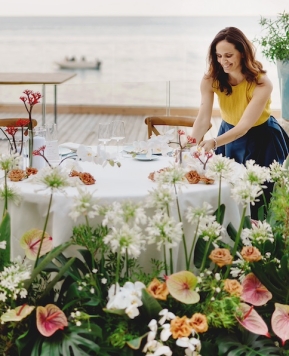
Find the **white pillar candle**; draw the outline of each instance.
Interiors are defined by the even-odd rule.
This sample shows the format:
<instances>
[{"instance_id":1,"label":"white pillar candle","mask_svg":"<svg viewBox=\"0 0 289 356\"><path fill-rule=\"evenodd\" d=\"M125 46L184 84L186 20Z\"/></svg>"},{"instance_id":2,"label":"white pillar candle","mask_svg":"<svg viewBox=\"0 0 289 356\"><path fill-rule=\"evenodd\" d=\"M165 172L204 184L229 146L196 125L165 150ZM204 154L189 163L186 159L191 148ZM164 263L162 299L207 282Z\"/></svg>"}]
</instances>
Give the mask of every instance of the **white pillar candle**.
<instances>
[{"instance_id":1,"label":"white pillar candle","mask_svg":"<svg viewBox=\"0 0 289 356\"><path fill-rule=\"evenodd\" d=\"M33 156L32 161L32 167L39 169L45 167L46 163L45 159L43 157L39 156ZM33 150L38 150L40 147L45 146L45 138L40 136L33 136Z\"/></svg>"}]
</instances>

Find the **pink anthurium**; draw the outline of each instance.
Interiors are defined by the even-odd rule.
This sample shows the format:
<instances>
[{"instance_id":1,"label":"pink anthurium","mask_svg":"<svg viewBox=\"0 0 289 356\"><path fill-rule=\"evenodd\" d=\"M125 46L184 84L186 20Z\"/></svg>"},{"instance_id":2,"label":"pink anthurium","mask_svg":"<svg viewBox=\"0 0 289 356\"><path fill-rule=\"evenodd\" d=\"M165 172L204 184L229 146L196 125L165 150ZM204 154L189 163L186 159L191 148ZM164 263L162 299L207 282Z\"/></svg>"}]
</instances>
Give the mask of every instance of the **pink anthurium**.
<instances>
[{"instance_id":1,"label":"pink anthurium","mask_svg":"<svg viewBox=\"0 0 289 356\"><path fill-rule=\"evenodd\" d=\"M64 327L68 326L67 318L66 317L63 311L59 309L56 305L52 304L49 304L44 307L41 306L37 307L36 311L37 323L37 327L40 333L44 336L49 337L55 333L59 329L63 330Z\"/></svg>"},{"instance_id":2,"label":"pink anthurium","mask_svg":"<svg viewBox=\"0 0 289 356\"><path fill-rule=\"evenodd\" d=\"M238 311L242 314L241 318L237 317L238 322L246 329L253 333L257 334L258 335L263 335L269 337L270 337L270 334L269 334L267 325L258 313L255 311L253 306L249 306L249 305L245 303L241 303L239 308Z\"/></svg>"},{"instance_id":3,"label":"pink anthurium","mask_svg":"<svg viewBox=\"0 0 289 356\"><path fill-rule=\"evenodd\" d=\"M265 286L261 284L261 283L258 279L253 273L249 273L244 279L242 283L243 289L242 296L241 294L241 299L246 302L255 306L261 306L265 304L271 299L272 299L272 295Z\"/></svg>"},{"instance_id":4,"label":"pink anthurium","mask_svg":"<svg viewBox=\"0 0 289 356\"><path fill-rule=\"evenodd\" d=\"M33 311L35 307L34 306L30 306L26 304L23 305L18 307L12 310L8 310L6 313L2 314L0 319L1 321L1 322L20 321L29 315Z\"/></svg>"},{"instance_id":5,"label":"pink anthurium","mask_svg":"<svg viewBox=\"0 0 289 356\"><path fill-rule=\"evenodd\" d=\"M200 296L197 292L193 291L197 284L197 277L192 273L188 271L181 271L166 277L166 281L167 287L171 295L176 299L186 304L192 304L196 303L200 300Z\"/></svg>"},{"instance_id":6,"label":"pink anthurium","mask_svg":"<svg viewBox=\"0 0 289 356\"><path fill-rule=\"evenodd\" d=\"M272 328L274 332L282 341L282 345L284 345L287 339L288 341L289 337L289 305L285 305L277 303L275 303L275 310L272 315L271 322Z\"/></svg>"},{"instance_id":7,"label":"pink anthurium","mask_svg":"<svg viewBox=\"0 0 289 356\"><path fill-rule=\"evenodd\" d=\"M40 247L41 239L43 232L42 230L36 229L32 229L28 231L21 237L21 238L20 242L21 246L25 251L26 257L31 260L36 260L37 255ZM51 250L53 246L52 241L52 237L47 233L45 233L44 236L41 248L40 255L41 256L45 254Z\"/></svg>"}]
</instances>

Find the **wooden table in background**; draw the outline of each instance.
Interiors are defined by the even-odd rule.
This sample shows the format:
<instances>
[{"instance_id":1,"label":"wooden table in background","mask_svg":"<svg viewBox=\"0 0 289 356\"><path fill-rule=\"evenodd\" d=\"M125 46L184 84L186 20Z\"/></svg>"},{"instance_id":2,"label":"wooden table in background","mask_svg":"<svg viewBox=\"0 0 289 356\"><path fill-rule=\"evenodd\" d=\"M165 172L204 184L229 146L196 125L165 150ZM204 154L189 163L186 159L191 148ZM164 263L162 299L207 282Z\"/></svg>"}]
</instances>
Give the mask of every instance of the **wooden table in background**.
<instances>
[{"instance_id":1,"label":"wooden table in background","mask_svg":"<svg viewBox=\"0 0 289 356\"><path fill-rule=\"evenodd\" d=\"M62 84L77 75L74 73L68 73L56 72L54 73L0 73L0 85L12 85L41 84L42 86L42 125L45 125L46 106L45 89L45 85L54 85L54 122L57 123L57 85Z\"/></svg>"}]
</instances>

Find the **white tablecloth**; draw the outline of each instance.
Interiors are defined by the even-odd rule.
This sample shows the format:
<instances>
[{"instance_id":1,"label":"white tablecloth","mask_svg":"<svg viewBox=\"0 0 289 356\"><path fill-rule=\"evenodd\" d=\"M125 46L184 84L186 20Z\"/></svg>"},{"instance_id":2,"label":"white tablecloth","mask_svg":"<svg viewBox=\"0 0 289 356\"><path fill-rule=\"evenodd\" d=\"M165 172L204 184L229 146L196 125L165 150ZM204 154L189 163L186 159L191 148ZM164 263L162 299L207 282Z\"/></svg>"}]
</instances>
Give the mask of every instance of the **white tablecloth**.
<instances>
[{"instance_id":1,"label":"white tablecloth","mask_svg":"<svg viewBox=\"0 0 289 356\"><path fill-rule=\"evenodd\" d=\"M98 204L107 204L117 201L131 200L140 203L157 184L148 179L149 173L168 166L172 158L160 156L154 161L141 161L131 158L122 158L120 167L102 166L87 162L81 163L83 171L91 173L96 178L96 184L83 187L93 193L98 200ZM40 186L33 184L28 180L15 183L20 189L23 199L19 207L9 202L9 211L11 215L12 249L12 257L24 254L19 244L20 237L28 230L34 228L43 229L50 195L49 190L43 191L39 190ZM71 238L73 226L85 221L80 219L75 222L68 216L73 202L73 197L78 194L76 187L65 188L65 193L55 192L53 196L52 206L46 231L53 237L54 245L60 244ZM187 184L182 188L182 192L179 196L180 207L182 215L189 206L201 206L204 201L210 203L216 210L218 201L218 182L212 185L196 184ZM226 206L226 211L224 224L225 228L230 221L238 229L240 218L240 209L230 196L230 184L223 182L221 200ZM140 263L145 266L149 258L161 258L160 252L156 250L155 246L150 245L146 253L141 256ZM175 248L176 267L180 268L183 264L183 250L180 246L179 251ZM193 236L192 228L183 218L186 239L191 240ZM3 210L3 200L0 204Z\"/></svg>"}]
</instances>

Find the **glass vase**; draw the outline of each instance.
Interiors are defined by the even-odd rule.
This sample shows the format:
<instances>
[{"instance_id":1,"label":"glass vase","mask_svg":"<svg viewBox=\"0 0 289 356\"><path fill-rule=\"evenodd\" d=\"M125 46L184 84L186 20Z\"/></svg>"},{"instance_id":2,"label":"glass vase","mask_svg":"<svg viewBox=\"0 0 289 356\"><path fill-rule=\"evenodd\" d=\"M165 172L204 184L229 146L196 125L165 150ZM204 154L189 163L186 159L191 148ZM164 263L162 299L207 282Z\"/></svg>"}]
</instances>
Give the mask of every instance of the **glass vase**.
<instances>
[{"instance_id":1,"label":"glass vase","mask_svg":"<svg viewBox=\"0 0 289 356\"><path fill-rule=\"evenodd\" d=\"M40 169L44 167L45 167L46 163L44 158L38 155L33 155L33 151L37 150L41 147L45 146L45 129L39 128L31 130L28 130L28 138L26 144L26 158L27 160L26 167L28 167Z\"/></svg>"}]
</instances>

